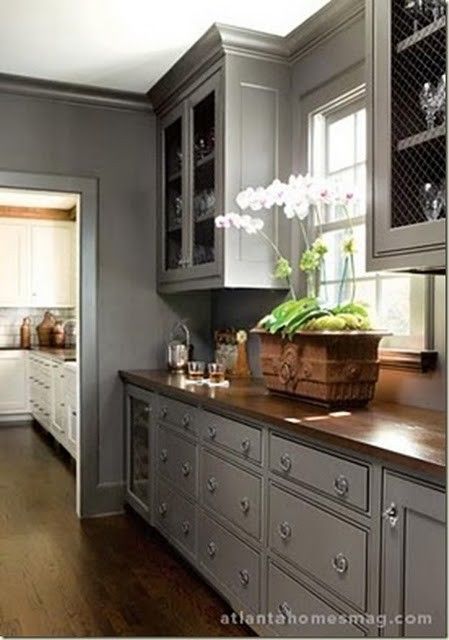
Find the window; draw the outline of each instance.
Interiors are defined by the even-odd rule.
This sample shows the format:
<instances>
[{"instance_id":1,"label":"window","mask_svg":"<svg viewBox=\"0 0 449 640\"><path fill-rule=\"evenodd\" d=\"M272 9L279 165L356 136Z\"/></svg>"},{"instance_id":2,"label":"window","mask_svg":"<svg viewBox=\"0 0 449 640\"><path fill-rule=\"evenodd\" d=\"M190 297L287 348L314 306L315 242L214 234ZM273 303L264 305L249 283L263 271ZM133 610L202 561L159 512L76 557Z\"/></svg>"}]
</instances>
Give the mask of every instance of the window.
<instances>
[{"instance_id":1,"label":"window","mask_svg":"<svg viewBox=\"0 0 449 640\"><path fill-rule=\"evenodd\" d=\"M311 134L310 141L311 155L310 159L311 172L315 175L329 178L356 189L357 197L352 207L353 224L357 247L355 266L357 289L355 299L371 303L370 312L376 327L390 330L394 335L383 340L382 347L420 349L425 347L425 320L426 278L419 275L365 272L366 160L366 111L363 91L359 90L348 97L312 113L309 121ZM321 225L321 231L329 248L324 267L322 291L329 301L336 304L339 296L339 285L343 263L340 250L346 224L343 211L328 207ZM347 299L350 292L344 291L342 298ZM318 221L314 220L315 227L318 234Z\"/></svg>"}]
</instances>

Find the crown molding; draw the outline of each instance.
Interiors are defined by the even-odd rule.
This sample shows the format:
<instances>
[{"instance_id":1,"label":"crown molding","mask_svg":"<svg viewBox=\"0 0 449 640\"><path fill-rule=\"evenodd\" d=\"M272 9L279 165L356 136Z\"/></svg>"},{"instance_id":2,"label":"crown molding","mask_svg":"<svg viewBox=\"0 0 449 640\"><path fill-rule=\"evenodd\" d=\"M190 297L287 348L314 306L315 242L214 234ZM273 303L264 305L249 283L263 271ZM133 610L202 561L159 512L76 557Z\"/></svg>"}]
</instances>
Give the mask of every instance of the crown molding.
<instances>
[{"instance_id":1,"label":"crown molding","mask_svg":"<svg viewBox=\"0 0 449 640\"><path fill-rule=\"evenodd\" d=\"M180 93L205 71L227 54L233 54L248 55L277 62L286 63L287 51L283 37L265 33L218 23L214 23L198 40L147 93L156 112L162 112L167 102Z\"/></svg>"},{"instance_id":2,"label":"crown molding","mask_svg":"<svg viewBox=\"0 0 449 640\"><path fill-rule=\"evenodd\" d=\"M285 38L285 45L289 63L293 64L327 40L331 38L354 22L361 18L364 14L365 8L365 0L333 0L291 32Z\"/></svg>"},{"instance_id":3,"label":"crown molding","mask_svg":"<svg viewBox=\"0 0 449 640\"><path fill-rule=\"evenodd\" d=\"M16 94L30 97L81 105L145 112L152 112L152 106L146 95L142 94L69 83L0 73L0 93Z\"/></svg>"}]
</instances>

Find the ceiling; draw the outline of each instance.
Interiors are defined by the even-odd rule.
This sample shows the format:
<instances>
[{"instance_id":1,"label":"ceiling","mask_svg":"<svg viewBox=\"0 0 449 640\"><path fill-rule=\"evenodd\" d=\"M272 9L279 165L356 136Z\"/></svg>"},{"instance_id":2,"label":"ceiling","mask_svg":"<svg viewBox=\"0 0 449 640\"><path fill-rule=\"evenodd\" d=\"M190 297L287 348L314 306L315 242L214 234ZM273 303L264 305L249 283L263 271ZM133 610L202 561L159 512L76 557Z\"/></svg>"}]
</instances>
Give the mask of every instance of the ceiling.
<instances>
[{"instance_id":1,"label":"ceiling","mask_svg":"<svg viewBox=\"0 0 449 640\"><path fill-rule=\"evenodd\" d=\"M215 22L262 31L284 36L326 4L330 0L278 0L274 1L208 0L0 0L0 72L144 93L163 75L184 52Z\"/></svg>"}]
</instances>

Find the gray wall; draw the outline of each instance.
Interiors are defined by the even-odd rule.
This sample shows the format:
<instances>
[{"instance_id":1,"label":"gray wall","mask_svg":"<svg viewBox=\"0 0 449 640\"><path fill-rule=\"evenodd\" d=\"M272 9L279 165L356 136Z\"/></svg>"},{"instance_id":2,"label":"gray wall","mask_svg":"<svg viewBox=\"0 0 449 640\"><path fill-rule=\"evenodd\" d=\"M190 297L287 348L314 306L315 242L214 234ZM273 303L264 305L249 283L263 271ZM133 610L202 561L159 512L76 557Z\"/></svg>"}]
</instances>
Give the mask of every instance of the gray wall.
<instances>
[{"instance_id":1,"label":"gray wall","mask_svg":"<svg viewBox=\"0 0 449 640\"><path fill-rule=\"evenodd\" d=\"M292 67L292 171L297 172L305 172L302 161L301 100L311 92L333 80L364 62L365 52L365 22L361 18L299 59ZM437 372L429 374L416 374L399 371L382 371L377 390L378 398L411 405L437 408L443 410L445 406L445 356L444 299L444 278L440 276L437 280L437 303L435 323L435 347L439 352L439 363ZM250 292L243 290L230 290L214 293L212 300L212 324L214 329L229 326L250 328L277 303L279 294L274 301L273 292L268 291ZM260 375L257 337L252 337L249 343L250 366L254 375ZM297 255L299 245L292 239L292 255Z\"/></svg>"},{"instance_id":2,"label":"gray wall","mask_svg":"<svg viewBox=\"0 0 449 640\"><path fill-rule=\"evenodd\" d=\"M155 175L155 117L150 113L69 103L0 92L0 120L1 124L0 169L30 172L95 177L99 179L99 256L98 323L100 439L99 448L99 481L110 486L110 500L103 510L113 510L120 506L121 486L123 470L122 425L122 386L117 375L118 369L155 367L164 365L164 342L171 324L180 316L185 317L190 310L195 319L193 340L198 344L199 355L203 355L210 328L210 307L208 294L192 294L163 299L156 294Z\"/></svg>"}]
</instances>

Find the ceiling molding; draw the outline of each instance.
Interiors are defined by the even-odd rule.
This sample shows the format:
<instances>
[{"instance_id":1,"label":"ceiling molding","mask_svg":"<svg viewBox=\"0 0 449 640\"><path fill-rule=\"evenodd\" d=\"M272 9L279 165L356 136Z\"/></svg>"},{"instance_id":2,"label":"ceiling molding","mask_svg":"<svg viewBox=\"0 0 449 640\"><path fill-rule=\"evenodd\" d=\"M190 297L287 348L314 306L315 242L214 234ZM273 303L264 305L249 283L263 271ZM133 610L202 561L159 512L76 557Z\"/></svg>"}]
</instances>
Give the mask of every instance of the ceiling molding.
<instances>
[{"instance_id":1,"label":"ceiling molding","mask_svg":"<svg viewBox=\"0 0 449 640\"><path fill-rule=\"evenodd\" d=\"M0 73L0 93L6 93L51 100L55 100L67 103L125 110L148 112L152 112L152 105L145 94L107 89L75 84Z\"/></svg>"},{"instance_id":2,"label":"ceiling molding","mask_svg":"<svg viewBox=\"0 0 449 640\"><path fill-rule=\"evenodd\" d=\"M331 38L364 15L365 7L365 0L333 0L320 10L314 14L285 37L285 45L287 52L289 64L293 64L327 40Z\"/></svg>"},{"instance_id":3,"label":"ceiling molding","mask_svg":"<svg viewBox=\"0 0 449 640\"><path fill-rule=\"evenodd\" d=\"M253 56L283 63L287 62L287 52L283 37L219 23L214 23L200 38L147 93L156 112L160 113L168 102L176 95L180 93L208 68L228 53Z\"/></svg>"}]
</instances>

